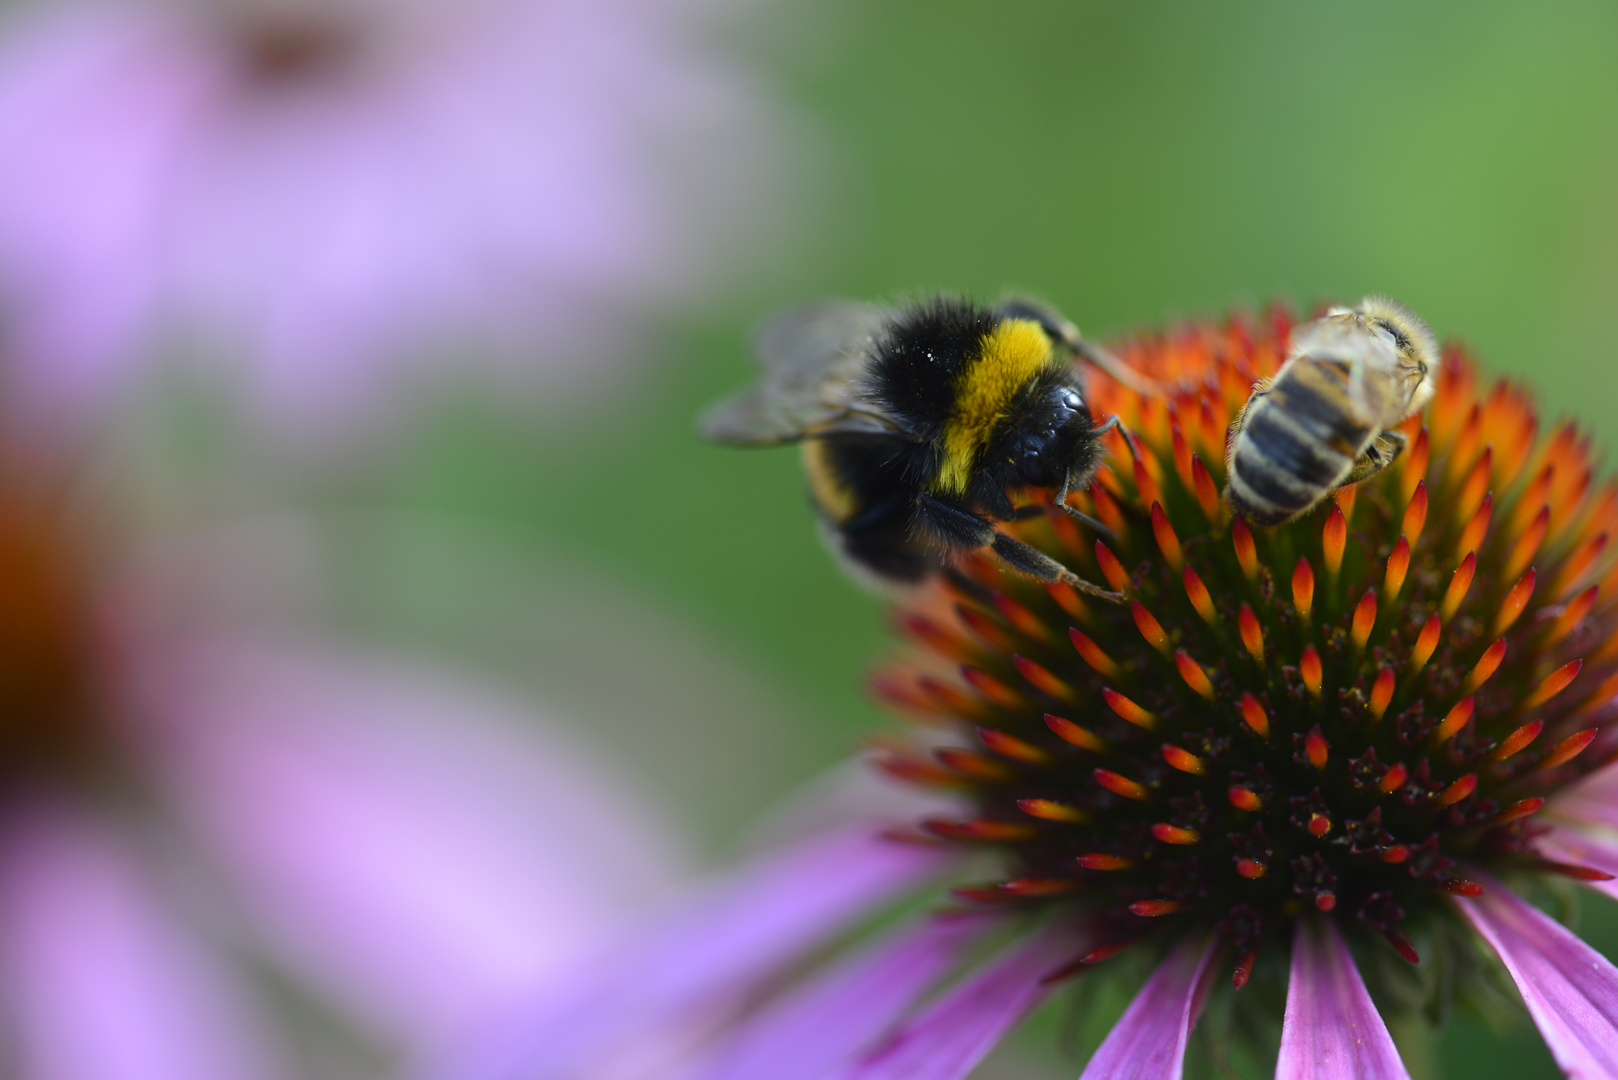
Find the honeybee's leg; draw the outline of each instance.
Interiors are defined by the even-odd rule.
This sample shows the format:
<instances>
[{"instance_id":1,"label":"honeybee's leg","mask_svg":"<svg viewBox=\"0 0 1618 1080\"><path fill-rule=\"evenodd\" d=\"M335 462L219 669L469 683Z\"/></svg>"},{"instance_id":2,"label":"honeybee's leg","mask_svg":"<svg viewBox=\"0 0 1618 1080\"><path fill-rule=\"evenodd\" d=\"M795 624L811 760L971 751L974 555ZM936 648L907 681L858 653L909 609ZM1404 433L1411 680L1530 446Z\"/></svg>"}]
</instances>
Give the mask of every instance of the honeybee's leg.
<instances>
[{"instance_id":1,"label":"honeybee's leg","mask_svg":"<svg viewBox=\"0 0 1618 1080\"><path fill-rule=\"evenodd\" d=\"M1274 380L1273 377L1265 377L1256 381L1251 388L1249 396L1243 403L1228 426L1226 434L1226 469L1229 474L1237 436L1245 426L1247 413L1255 401L1267 395Z\"/></svg>"},{"instance_id":2,"label":"honeybee's leg","mask_svg":"<svg viewBox=\"0 0 1618 1080\"><path fill-rule=\"evenodd\" d=\"M1356 484L1376 474L1396 460L1407 444L1407 437L1402 433L1392 429L1382 431L1356 461L1352 469L1343 482L1343 486Z\"/></svg>"},{"instance_id":3,"label":"honeybee's leg","mask_svg":"<svg viewBox=\"0 0 1618 1080\"><path fill-rule=\"evenodd\" d=\"M1232 499L1233 486L1232 481L1235 474L1234 464L1237 440L1245 425L1247 413L1255 401L1267 395L1274 377L1264 377L1255 382L1248 397L1243 403L1227 428L1225 443L1225 467L1227 480L1222 496L1223 504L1233 512L1240 513Z\"/></svg>"}]
</instances>

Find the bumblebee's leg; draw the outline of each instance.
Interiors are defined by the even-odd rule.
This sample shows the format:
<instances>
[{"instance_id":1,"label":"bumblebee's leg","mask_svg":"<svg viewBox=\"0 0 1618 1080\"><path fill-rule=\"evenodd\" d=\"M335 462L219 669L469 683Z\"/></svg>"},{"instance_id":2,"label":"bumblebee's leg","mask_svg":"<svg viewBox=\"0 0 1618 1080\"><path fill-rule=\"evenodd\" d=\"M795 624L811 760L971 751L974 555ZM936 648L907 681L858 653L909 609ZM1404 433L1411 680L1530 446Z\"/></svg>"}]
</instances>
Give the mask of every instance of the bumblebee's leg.
<instances>
[{"instance_id":1,"label":"bumblebee's leg","mask_svg":"<svg viewBox=\"0 0 1618 1080\"><path fill-rule=\"evenodd\" d=\"M1115 538L1115 533L1103 523L1063 502L1058 501L1054 505L1070 516L1083 523L1099 535L1109 538ZM1006 521L1022 521L1050 514L1052 507L1043 503L1035 503L1016 508L1012 515Z\"/></svg>"},{"instance_id":2,"label":"bumblebee's leg","mask_svg":"<svg viewBox=\"0 0 1618 1080\"><path fill-rule=\"evenodd\" d=\"M1065 583L1082 593L1121 604L1124 598L1121 594L1100 587L1080 577L1059 562L1034 548L1003 534L996 533L991 546L997 555L1013 568L1045 581Z\"/></svg>"},{"instance_id":3,"label":"bumblebee's leg","mask_svg":"<svg viewBox=\"0 0 1618 1080\"><path fill-rule=\"evenodd\" d=\"M1074 476L1070 473L1063 477L1063 482L1054 499L1055 505L1070 516L1086 525L1099 534L1111 538L1116 538L1114 531L1098 520L1068 505L1066 501L1068 495L1074 486ZM1114 429L1122 429L1121 419L1116 414L1091 432L1098 439Z\"/></svg>"},{"instance_id":4,"label":"bumblebee's leg","mask_svg":"<svg viewBox=\"0 0 1618 1080\"><path fill-rule=\"evenodd\" d=\"M990 546L996 534L991 522L970 510L950 500L924 493L916 499L914 521L915 531L937 547L949 551L964 551L975 550Z\"/></svg>"},{"instance_id":5,"label":"bumblebee's leg","mask_svg":"<svg viewBox=\"0 0 1618 1080\"><path fill-rule=\"evenodd\" d=\"M991 548L1011 567L1045 581L1061 581L1082 592L1116 602L1123 601L1121 596L1084 580L1057 561L1029 546L996 531L991 522L962 506L930 494L923 494L916 500L916 527L929 541L946 550L967 551Z\"/></svg>"},{"instance_id":6,"label":"bumblebee's leg","mask_svg":"<svg viewBox=\"0 0 1618 1080\"><path fill-rule=\"evenodd\" d=\"M1408 442L1404 433L1392 429L1382 431L1356 461L1352 469L1343 482L1343 486L1356 484L1375 475L1399 457Z\"/></svg>"},{"instance_id":7,"label":"bumblebee's leg","mask_svg":"<svg viewBox=\"0 0 1618 1080\"><path fill-rule=\"evenodd\" d=\"M1101 347L1082 338L1066 344L1074 354L1091 365L1099 369L1119 383L1144 396L1154 397L1164 394L1162 383L1133 369Z\"/></svg>"},{"instance_id":8,"label":"bumblebee's leg","mask_svg":"<svg viewBox=\"0 0 1618 1080\"><path fill-rule=\"evenodd\" d=\"M1084 513L1060 501L1054 504L1069 516L1081 522L1098 534L1109 539L1114 539L1117 534L1103 523ZM1042 503L1035 503L1016 508L1012 515L1004 520L1016 522L1050 515L1053 506Z\"/></svg>"},{"instance_id":9,"label":"bumblebee's leg","mask_svg":"<svg viewBox=\"0 0 1618 1080\"><path fill-rule=\"evenodd\" d=\"M1146 396L1160 396L1163 391L1161 383L1129 367L1105 350L1083 338L1076 326L1045 304L1023 297L1010 297L996 306L995 312L1004 317L1029 319L1039 323L1046 333L1079 358L1101 370L1118 382Z\"/></svg>"},{"instance_id":10,"label":"bumblebee's leg","mask_svg":"<svg viewBox=\"0 0 1618 1080\"><path fill-rule=\"evenodd\" d=\"M1067 504L1064 493L1056 502L1057 506L1069 516L1082 523L1097 533L1108 538L1115 538L1115 532L1103 523L1089 515ZM1041 510L1046 509L1041 506Z\"/></svg>"}]
</instances>

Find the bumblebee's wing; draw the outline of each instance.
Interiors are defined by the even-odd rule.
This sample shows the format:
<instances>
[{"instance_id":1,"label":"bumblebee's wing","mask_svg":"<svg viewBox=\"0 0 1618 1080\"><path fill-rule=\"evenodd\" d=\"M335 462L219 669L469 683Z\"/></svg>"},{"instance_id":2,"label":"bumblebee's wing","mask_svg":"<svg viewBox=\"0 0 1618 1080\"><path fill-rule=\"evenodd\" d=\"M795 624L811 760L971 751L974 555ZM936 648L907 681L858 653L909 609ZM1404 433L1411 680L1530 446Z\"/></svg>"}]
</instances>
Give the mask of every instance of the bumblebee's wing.
<instances>
[{"instance_id":1,"label":"bumblebee's wing","mask_svg":"<svg viewBox=\"0 0 1618 1080\"><path fill-rule=\"evenodd\" d=\"M882 330L895 314L890 307L829 299L784 312L765 325L755 341L755 351L763 372L759 383L717 404L704 415L699 426L705 436L716 441L747 445L772 445L818 435L856 433L912 437L907 428L866 397L863 379L867 358Z\"/></svg>"}]
</instances>

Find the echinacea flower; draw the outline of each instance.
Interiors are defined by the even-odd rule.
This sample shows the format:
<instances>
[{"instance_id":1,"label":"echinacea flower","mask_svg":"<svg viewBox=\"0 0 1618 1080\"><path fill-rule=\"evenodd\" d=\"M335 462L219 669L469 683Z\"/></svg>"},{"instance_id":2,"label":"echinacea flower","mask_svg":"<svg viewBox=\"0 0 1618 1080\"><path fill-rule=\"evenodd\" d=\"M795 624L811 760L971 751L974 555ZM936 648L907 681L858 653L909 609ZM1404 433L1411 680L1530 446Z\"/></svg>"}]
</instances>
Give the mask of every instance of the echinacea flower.
<instances>
[{"instance_id":1,"label":"echinacea flower","mask_svg":"<svg viewBox=\"0 0 1618 1080\"><path fill-rule=\"evenodd\" d=\"M592 377L631 351L637 323L698 284L749 230L774 157L759 97L708 34L706 5L619 0L60 0L38 0L6 14L0 47L0 322L10 354L4 396L22 418L80 419L112 404L142 365L175 352L217 366L223 382L245 382L255 408L298 433L374 418L393 393L427 371L469 361L553 389Z\"/></svg>"},{"instance_id":2,"label":"echinacea flower","mask_svg":"<svg viewBox=\"0 0 1618 1080\"><path fill-rule=\"evenodd\" d=\"M1571 423L1544 433L1528 394L1510 381L1486 382L1458 349L1446 350L1431 406L1404 425L1410 448L1393 466L1282 527L1251 529L1220 501L1227 427L1257 379L1273 373L1286 352L1292 320L1277 312L1124 340L1117 355L1166 389L1149 397L1092 373L1089 394L1097 416L1119 415L1129 435L1111 438L1108 464L1074 504L1107 528L1102 533L1055 512L1011 526L1019 537L1127 597L1117 606L1014 574L988 558L970 558L901 604L895 616L912 645L875 677L877 694L917 722L876 751L883 770L957 805L851 847L831 866L813 844L776 853L770 894L756 892L746 876L716 888L661 933L686 936L685 952L655 935L592 967L577 998L547 1006L443 1076L469 1080L588 1075L586 1050L718 1010L724 1021L680 1077L957 1080L1046 995L1136 969L1150 974L1084 1069L1084 1079L1179 1077L1201 1015L1216 1058L1238 1037L1273 1058L1278 1078L1406 1077L1383 1010L1417 1023L1458 999L1499 1007L1519 995L1560 1065L1573 1077L1618 1076L1618 969L1532 902L1582 885L1611 891L1618 868L1618 741L1618 564L1607 542L1618 528L1618 484L1598 479L1585 436ZM815 963L810 953L882 903L953 867L949 904ZM748 966L703 955L705 935L773 924L774 935ZM864 877L863 903L830 910L824 896ZM678 957L679 1011L647 989L671 985Z\"/></svg>"},{"instance_id":3,"label":"echinacea flower","mask_svg":"<svg viewBox=\"0 0 1618 1080\"><path fill-rule=\"evenodd\" d=\"M235 587L228 608L208 587L246 582L283 591L298 577L275 573L274 544L202 539L186 530L132 540L55 459L0 445L0 836L0 1010L6 1075L23 1080L274 1080L333 1067L357 1077L403 1052L432 1046L521 988L528 989L621 915L636 897L670 877L676 844L622 797L585 821L569 821L577 804L623 785L566 739L547 736L541 719L488 691L408 664L361 655L283 620L248 618ZM317 1015L371 1063L363 1068L295 1036ZM535 841L533 823L565 822L551 841Z\"/></svg>"}]
</instances>

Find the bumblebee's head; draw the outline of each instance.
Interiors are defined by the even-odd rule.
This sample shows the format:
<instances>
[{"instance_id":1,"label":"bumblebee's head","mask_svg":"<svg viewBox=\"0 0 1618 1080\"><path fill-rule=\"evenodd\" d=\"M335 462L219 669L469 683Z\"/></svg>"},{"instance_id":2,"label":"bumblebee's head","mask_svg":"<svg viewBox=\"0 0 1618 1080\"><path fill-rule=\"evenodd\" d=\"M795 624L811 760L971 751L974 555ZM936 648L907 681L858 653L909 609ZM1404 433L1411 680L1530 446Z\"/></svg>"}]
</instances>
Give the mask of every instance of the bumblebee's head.
<instances>
[{"instance_id":1,"label":"bumblebee's head","mask_svg":"<svg viewBox=\"0 0 1618 1080\"><path fill-rule=\"evenodd\" d=\"M1086 483L1095 466L1091 416L1084 404L1079 379L1070 359L1038 319L990 314L989 324L963 352L963 359L949 384L949 409L937 440L940 458L933 489L980 503L1003 503L1005 490L1033 486L1058 487L1078 469L1078 481Z\"/></svg>"},{"instance_id":2,"label":"bumblebee's head","mask_svg":"<svg viewBox=\"0 0 1618 1080\"><path fill-rule=\"evenodd\" d=\"M1387 337L1394 346L1410 389L1409 412L1414 413L1424 407L1433 394L1440 355L1437 339L1425 322L1407 307L1387 297L1368 296L1350 313L1363 319L1371 328ZM1338 309L1334 313L1350 314L1346 309Z\"/></svg>"},{"instance_id":3,"label":"bumblebee's head","mask_svg":"<svg viewBox=\"0 0 1618 1080\"><path fill-rule=\"evenodd\" d=\"M1092 417L1069 370L1044 373L1029 386L1023 410L1006 425L995 456L1006 465L1005 486L1027 486L1053 488L1087 483L1100 457Z\"/></svg>"}]
</instances>

